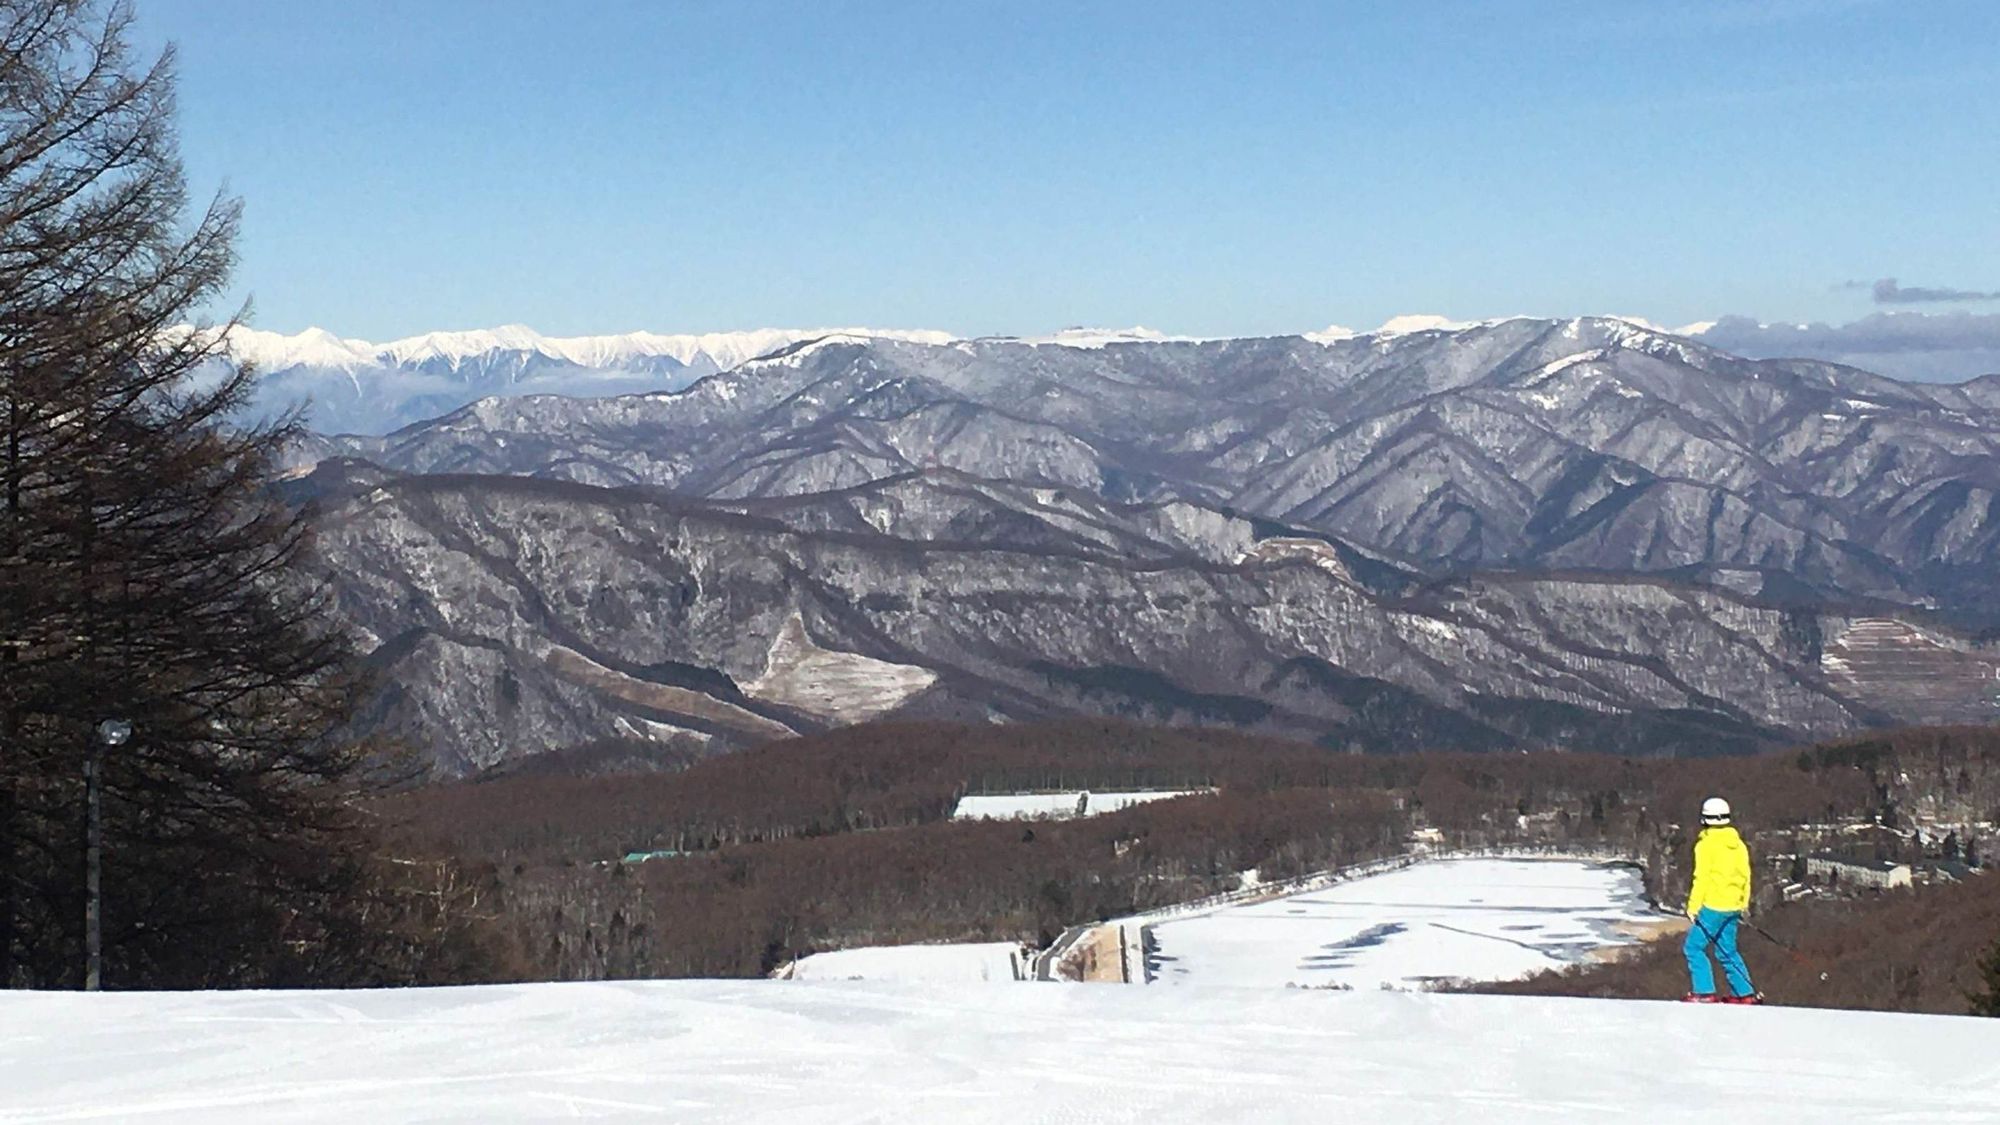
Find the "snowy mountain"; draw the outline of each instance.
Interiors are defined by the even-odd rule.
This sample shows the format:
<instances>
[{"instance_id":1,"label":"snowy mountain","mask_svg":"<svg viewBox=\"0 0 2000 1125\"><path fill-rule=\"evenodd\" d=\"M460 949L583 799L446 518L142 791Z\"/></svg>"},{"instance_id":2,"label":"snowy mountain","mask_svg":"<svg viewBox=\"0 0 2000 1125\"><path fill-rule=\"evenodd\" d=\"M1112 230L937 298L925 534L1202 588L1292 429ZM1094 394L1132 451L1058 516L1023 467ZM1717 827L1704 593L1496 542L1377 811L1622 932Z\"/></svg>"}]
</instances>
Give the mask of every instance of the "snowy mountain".
<instances>
[{"instance_id":1,"label":"snowy mountain","mask_svg":"<svg viewBox=\"0 0 2000 1125\"><path fill-rule=\"evenodd\" d=\"M442 774L469 774L533 752L628 738L708 752L879 717L1022 720L1083 713L1238 726L1368 750L1581 745L1630 753L1717 753L1888 721L1981 721L2000 657L1946 631L1893 616L1766 605L1722 590L1616 575L1496 574L1438 580L1324 536L1183 501L1112 506L1079 489L986 481L941 469L832 492L729 502L555 480L451 474L397 477L360 462L329 462L296 486L321 498L323 563L344 617L358 629L388 687L361 718L365 727L428 749Z\"/></svg>"},{"instance_id":2,"label":"snowy mountain","mask_svg":"<svg viewBox=\"0 0 2000 1125\"><path fill-rule=\"evenodd\" d=\"M2000 377L1956 385L1904 383L1818 361L1746 360L1622 319L1514 320L1454 328L1407 326L1373 335L1194 341L1091 338L1075 348L1002 338L931 343L835 336L768 355L678 392L591 400L552 396L490 399L384 439L352 439L317 447L408 472L471 472L545 476L609 486L644 484L722 500L797 495L851 487L940 466L983 478L1065 486L1115 502L1180 499L1300 526L1424 566L1581 569L1695 578L1774 597L1788 592L2000 612Z\"/></svg>"},{"instance_id":3,"label":"snowy mountain","mask_svg":"<svg viewBox=\"0 0 2000 1125\"><path fill-rule=\"evenodd\" d=\"M242 326L229 330L224 349L231 362L252 365L261 375L254 410L266 416L305 404L310 426L321 433L382 434L456 410L482 398L537 394L590 397L682 389L699 379L806 341L830 338L898 340L940 345L955 342L951 334L940 331L855 328L773 329L697 334L662 334L642 331L615 335L551 337L519 324L490 329L432 332L384 343L342 337L316 326L291 336ZM1040 336L992 338L1021 344L1095 350L1115 344L1201 341L1141 327L1114 329L1075 327ZM1371 335L1383 338L1435 330L1458 330L1478 326L1429 314L1394 317ZM1356 332L1337 326L1303 337L1325 343L1355 337Z\"/></svg>"},{"instance_id":4,"label":"snowy mountain","mask_svg":"<svg viewBox=\"0 0 2000 1125\"><path fill-rule=\"evenodd\" d=\"M1993 1091L2000 1087L2000 1021L1801 1009L1361 991L1130 988L1086 985L663 981L324 992L0 994L0 1072L8 1076L5 1117L23 1122L107 1119L177 1122L632 1121L721 1122L1171 1122L1476 1121L1536 1125L1652 1120L1830 1122L1991 1120Z\"/></svg>"},{"instance_id":5,"label":"snowy mountain","mask_svg":"<svg viewBox=\"0 0 2000 1125\"><path fill-rule=\"evenodd\" d=\"M555 393L584 396L682 388L699 378L799 342L834 335L947 343L952 337L941 332L859 329L777 329L686 335L639 332L610 336L549 337L518 324L488 330L434 332L380 344L341 337L318 327L290 336L240 326L230 331L225 344L229 359L260 371L256 408L271 413L308 402L308 423L322 432L382 433L453 410L483 397L530 393Z\"/></svg>"},{"instance_id":6,"label":"snowy mountain","mask_svg":"<svg viewBox=\"0 0 2000 1125\"><path fill-rule=\"evenodd\" d=\"M2000 382L1916 386L1814 361L1747 361L1626 320L1586 318L1249 340L1156 340L1131 332L932 343L840 334L796 342L677 391L594 399L546 395L488 399L388 436L320 439L300 455L321 465L290 488L324 503L325 566L345 612L392 683L365 721L430 749L445 773L473 772L515 755L624 737L715 749L882 716L1023 719L1079 713L1226 723L1361 749L1590 745L1630 753L1715 753L1886 722L1989 721L2000 654L1977 631L2000 616Z\"/></svg>"}]
</instances>

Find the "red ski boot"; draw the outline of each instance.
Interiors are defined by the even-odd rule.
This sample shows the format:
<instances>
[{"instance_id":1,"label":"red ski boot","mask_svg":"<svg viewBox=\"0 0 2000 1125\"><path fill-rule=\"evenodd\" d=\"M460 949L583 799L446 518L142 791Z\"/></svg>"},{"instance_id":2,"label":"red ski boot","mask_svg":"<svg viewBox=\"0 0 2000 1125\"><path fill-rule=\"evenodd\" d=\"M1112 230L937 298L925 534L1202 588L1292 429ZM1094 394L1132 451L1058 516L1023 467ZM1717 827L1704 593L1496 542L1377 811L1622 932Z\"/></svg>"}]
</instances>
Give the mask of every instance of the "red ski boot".
<instances>
[{"instance_id":1,"label":"red ski boot","mask_svg":"<svg viewBox=\"0 0 2000 1125\"><path fill-rule=\"evenodd\" d=\"M1721 998L1720 1003L1742 1005L1761 1005L1765 1002L1762 992L1754 992L1750 994L1739 996L1734 995Z\"/></svg>"},{"instance_id":2,"label":"red ski boot","mask_svg":"<svg viewBox=\"0 0 2000 1125\"><path fill-rule=\"evenodd\" d=\"M1706 1003L1710 1004L1719 1002L1717 996L1711 993L1691 993L1682 997L1682 1002L1691 1003Z\"/></svg>"}]
</instances>

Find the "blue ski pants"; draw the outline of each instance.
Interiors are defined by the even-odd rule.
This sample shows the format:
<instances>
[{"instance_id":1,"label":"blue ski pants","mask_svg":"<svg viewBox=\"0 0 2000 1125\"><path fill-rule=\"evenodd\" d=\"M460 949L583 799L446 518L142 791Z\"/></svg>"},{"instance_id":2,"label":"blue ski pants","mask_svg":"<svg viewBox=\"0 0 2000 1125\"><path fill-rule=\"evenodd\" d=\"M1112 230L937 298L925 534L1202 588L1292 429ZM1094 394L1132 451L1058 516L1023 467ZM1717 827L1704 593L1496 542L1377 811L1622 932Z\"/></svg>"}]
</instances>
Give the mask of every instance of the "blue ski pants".
<instances>
[{"instance_id":1,"label":"blue ski pants","mask_svg":"<svg viewBox=\"0 0 2000 1125\"><path fill-rule=\"evenodd\" d=\"M1697 994L1715 994L1716 982L1709 958L1711 951L1722 967L1732 995L1749 996L1755 991L1747 967L1738 950L1737 941L1741 918L1740 912L1724 912L1703 907L1695 917L1684 944L1684 951L1689 967L1693 992Z\"/></svg>"}]
</instances>

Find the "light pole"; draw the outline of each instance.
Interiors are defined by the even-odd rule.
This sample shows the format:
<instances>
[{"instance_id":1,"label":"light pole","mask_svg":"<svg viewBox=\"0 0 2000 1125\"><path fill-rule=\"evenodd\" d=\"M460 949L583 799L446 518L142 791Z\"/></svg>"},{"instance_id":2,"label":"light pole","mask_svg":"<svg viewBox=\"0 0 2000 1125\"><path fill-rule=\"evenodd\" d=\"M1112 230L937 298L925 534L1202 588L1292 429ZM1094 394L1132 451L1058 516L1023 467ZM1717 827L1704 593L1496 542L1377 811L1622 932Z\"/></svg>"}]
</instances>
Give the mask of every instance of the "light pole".
<instances>
[{"instance_id":1,"label":"light pole","mask_svg":"<svg viewBox=\"0 0 2000 1125\"><path fill-rule=\"evenodd\" d=\"M102 833L101 798L102 751L120 746L129 740L133 729L128 721L108 718L96 725L85 762L86 802L86 873L85 938L86 968L84 986L85 991L100 991L102 982L101 872Z\"/></svg>"}]
</instances>

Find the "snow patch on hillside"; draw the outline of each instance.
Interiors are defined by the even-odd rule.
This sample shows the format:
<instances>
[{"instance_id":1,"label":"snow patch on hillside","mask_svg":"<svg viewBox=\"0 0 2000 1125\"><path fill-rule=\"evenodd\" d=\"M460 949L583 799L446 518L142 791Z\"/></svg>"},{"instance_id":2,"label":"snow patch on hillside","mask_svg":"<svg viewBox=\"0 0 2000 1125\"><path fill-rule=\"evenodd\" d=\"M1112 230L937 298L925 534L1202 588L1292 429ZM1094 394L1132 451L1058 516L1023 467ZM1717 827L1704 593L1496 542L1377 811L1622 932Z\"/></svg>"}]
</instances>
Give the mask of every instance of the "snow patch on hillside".
<instances>
[{"instance_id":1,"label":"snow patch on hillside","mask_svg":"<svg viewBox=\"0 0 2000 1125\"><path fill-rule=\"evenodd\" d=\"M788 706L840 723L862 722L896 708L937 680L936 674L925 668L879 660L859 654L822 649L807 636L802 616L795 611L774 638L763 675L742 685L743 692L756 699Z\"/></svg>"},{"instance_id":2,"label":"snow patch on hillside","mask_svg":"<svg viewBox=\"0 0 2000 1125\"><path fill-rule=\"evenodd\" d=\"M546 642L540 655L546 665L560 677L617 699L656 710L687 715L727 726L758 738L782 738L797 733L789 727L734 704L692 689L644 680L607 667L585 655L561 645Z\"/></svg>"},{"instance_id":3,"label":"snow patch on hillside","mask_svg":"<svg viewBox=\"0 0 2000 1125\"><path fill-rule=\"evenodd\" d=\"M1404 636L1424 635L1438 641L1450 643L1460 643L1464 640L1458 627L1433 617L1418 614L1398 613L1390 616L1391 623Z\"/></svg>"},{"instance_id":4,"label":"snow patch on hillside","mask_svg":"<svg viewBox=\"0 0 2000 1125\"><path fill-rule=\"evenodd\" d=\"M1354 582L1354 577L1334 547L1326 541L1307 538L1279 536L1259 540L1243 552L1236 561L1238 565L1304 561L1348 583Z\"/></svg>"},{"instance_id":5,"label":"snow patch on hillside","mask_svg":"<svg viewBox=\"0 0 2000 1125\"><path fill-rule=\"evenodd\" d=\"M1597 348L1578 352L1563 356L1545 364L1529 375L1525 382L1529 385L1538 385L1577 365L1606 357L1607 349Z\"/></svg>"}]
</instances>

